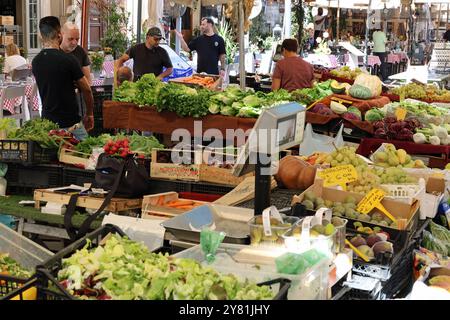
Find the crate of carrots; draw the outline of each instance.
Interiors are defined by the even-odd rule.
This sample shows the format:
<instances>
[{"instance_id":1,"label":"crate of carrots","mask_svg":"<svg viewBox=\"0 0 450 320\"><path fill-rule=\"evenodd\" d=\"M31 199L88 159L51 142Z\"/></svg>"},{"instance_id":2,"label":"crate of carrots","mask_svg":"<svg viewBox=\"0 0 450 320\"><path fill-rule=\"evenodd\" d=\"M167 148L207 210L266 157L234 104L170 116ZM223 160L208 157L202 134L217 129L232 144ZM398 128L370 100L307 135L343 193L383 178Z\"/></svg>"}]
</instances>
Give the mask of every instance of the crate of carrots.
<instances>
[{"instance_id":1,"label":"crate of carrots","mask_svg":"<svg viewBox=\"0 0 450 320\"><path fill-rule=\"evenodd\" d=\"M211 90L215 90L219 88L221 84L221 79L220 77L216 75L212 75L194 74L194 75L187 77L172 79L169 81L190 86L195 87L199 87L206 88Z\"/></svg>"},{"instance_id":2,"label":"crate of carrots","mask_svg":"<svg viewBox=\"0 0 450 320\"><path fill-rule=\"evenodd\" d=\"M142 219L169 219L189 211L199 206L206 204L207 202L185 199L179 198L179 194L176 192L165 192L167 193L162 193L144 196L142 204Z\"/></svg>"}]
</instances>

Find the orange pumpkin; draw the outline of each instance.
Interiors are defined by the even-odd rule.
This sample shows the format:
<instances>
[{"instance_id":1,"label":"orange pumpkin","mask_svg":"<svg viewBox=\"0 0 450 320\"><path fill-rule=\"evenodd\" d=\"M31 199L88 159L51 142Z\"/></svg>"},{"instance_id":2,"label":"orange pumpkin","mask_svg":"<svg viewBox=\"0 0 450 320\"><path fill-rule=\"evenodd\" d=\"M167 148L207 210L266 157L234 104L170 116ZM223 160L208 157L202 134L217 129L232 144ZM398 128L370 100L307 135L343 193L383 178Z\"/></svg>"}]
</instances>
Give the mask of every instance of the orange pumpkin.
<instances>
[{"instance_id":1,"label":"orange pumpkin","mask_svg":"<svg viewBox=\"0 0 450 320\"><path fill-rule=\"evenodd\" d=\"M275 176L276 181L280 184L289 189L300 189L304 190L311 186L314 182L316 172L316 168L308 163L302 160L295 156L286 156L280 160L278 172Z\"/></svg>"}]
</instances>

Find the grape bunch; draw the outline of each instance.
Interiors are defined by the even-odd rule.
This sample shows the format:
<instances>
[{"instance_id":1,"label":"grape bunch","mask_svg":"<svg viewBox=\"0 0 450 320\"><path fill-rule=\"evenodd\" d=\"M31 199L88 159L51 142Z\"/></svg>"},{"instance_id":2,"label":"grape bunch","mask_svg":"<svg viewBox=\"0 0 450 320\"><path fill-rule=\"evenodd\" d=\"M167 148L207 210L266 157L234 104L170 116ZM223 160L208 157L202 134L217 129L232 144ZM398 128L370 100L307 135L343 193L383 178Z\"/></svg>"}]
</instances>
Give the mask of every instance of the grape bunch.
<instances>
[{"instance_id":1,"label":"grape bunch","mask_svg":"<svg viewBox=\"0 0 450 320\"><path fill-rule=\"evenodd\" d=\"M356 154L356 148L352 147L345 146L338 149L329 154L325 160L325 162L330 164L332 168L333 167L344 165L352 165L356 168L360 167L365 168L368 166L366 162Z\"/></svg>"}]
</instances>

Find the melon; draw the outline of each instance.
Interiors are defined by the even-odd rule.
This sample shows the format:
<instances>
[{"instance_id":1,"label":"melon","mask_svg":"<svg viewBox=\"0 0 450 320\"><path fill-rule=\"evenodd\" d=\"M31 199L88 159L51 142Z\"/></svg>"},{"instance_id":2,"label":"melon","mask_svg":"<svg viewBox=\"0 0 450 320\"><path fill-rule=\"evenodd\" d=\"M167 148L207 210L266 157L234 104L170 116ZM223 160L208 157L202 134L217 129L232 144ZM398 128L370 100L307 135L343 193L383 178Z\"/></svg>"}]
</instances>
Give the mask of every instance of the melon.
<instances>
[{"instance_id":1,"label":"melon","mask_svg":"<svg viewBox=\"0 0 450 320\"><path fill-rule=\"evenodd\" d=\"M331 91L336 94L340 94L345 93L346 89L346 87L345 85L340 83L333 79L330 85Z\"/></svg>"}]
</instances>

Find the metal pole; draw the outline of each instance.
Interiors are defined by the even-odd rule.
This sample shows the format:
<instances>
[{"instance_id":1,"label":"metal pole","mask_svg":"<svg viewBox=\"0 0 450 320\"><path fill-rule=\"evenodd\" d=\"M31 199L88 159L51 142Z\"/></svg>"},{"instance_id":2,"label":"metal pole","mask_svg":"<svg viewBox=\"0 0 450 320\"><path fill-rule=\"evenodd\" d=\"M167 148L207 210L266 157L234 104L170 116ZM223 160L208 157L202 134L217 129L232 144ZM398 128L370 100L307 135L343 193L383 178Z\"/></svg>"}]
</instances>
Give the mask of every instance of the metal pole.
<instances>
[{"instance_id":1,"label":"metal pole","mask_svg":"<svg viewBox=\"0 0 450 320\"><path fill-rule=\"evenodd\" d=\"M83 0L82 5L82 12L81 33L81 46L86 50L88 50L88 40L89 20L90 0Z\"/></svg>"},{"instance_id":2,"label":"metal pole","mask_svg":"<svg viewBox=\"0 0 450 320\"><path fill-rule=\"evenodd\" d=\"M368 61L368 46L369 30L370 24L369 20L370 10L372 2L372 0L369 0L369 2L367 10L366 29L365 32L365 58L364 65L367 69Z\"/></svg>"},{"instance_id":3,"label":"metal pole","mask_svg":"<svg viewBox=\"0 0 450 320\"><path fill-rule=\"evenodd\" d=\"M337 21L336 32L336 36L335 43L337 44L339 43L340 35L340 0L338 0L337 5Z\"/></svg>"},{"instance_id":4,"label":"metal pole","mask_svg":"<svg viewBox=\"0 0 450 320\"><path fill-rule=\"evenodd\" d=\"M137 7L138 5L137 12L137 43L140 43L141 41L141 33L142 25L141 27L142 21L142 0L138 0L138 2Z\"/></svg>"},{"instance_id":5,"label":"metal pole","mask_svg":"<svg viewBox=\"0 0 450 320\"><path fill-rule=\"evenodd\" d=\"M285 0L285 4L284 21L284 38L291 38L291 8L292 4L291 0Z\"/></svg>"},{"instance_id":6,"label":"metal pole","mask_svg":"<svg viewBox=\"0 0 450 320\"><path fill-rule=\"evenodd\" d=\"M175 37L175 50L177 54L180 54L181 47L181 43L179 38L177 37ZM176 30L181 33L182 25L182 19L181 15L177 17L176 22Z\"/></svg>"},{"instance_id":7,"label":"metal pole","mask_svg":"<svg viewBox=\"0 0 450 320\"><path fill-rule=\"evenodd\" d=\"M245 54L244 33L244 7L243 0L237 0L240 2L238 3L239 9L239 63L239 70L240 82L240 86L242 90L245 90L246 85L245 82L246 77L245 76Z\"/></svg>"},{"instance_id":8,"label":"metal pole","mask_svg":"<svg viewBox=\"0 0 450 320\"><path fill-rule=\"evenodd\" d=\"M442 5L440 2L439 6L438 21L436 32L436 39L434 40L438 41L439 37L439 32L441 21L441 11Z\"/></svg>"}]
</instances>

